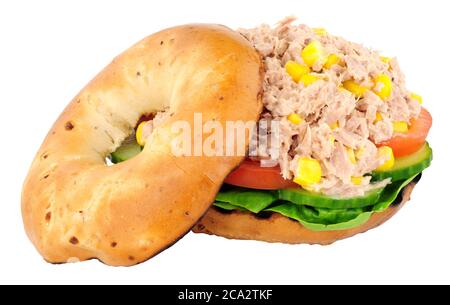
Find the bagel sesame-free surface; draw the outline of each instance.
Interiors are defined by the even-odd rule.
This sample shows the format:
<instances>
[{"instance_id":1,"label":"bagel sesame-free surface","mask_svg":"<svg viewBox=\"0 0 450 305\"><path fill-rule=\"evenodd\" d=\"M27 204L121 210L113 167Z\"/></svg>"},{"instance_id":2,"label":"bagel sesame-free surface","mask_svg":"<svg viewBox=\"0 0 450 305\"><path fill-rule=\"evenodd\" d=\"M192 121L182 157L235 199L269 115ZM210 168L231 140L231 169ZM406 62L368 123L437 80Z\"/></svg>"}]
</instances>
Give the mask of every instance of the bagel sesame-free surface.
<instances>
[{"instance_id":1,"label":"bagel sesame-free surface","mask_svg":"<svg viewBox=\"0 0 450 305\"><path fill-rule=\"evenodd\" d=\"M56 121L38 152L24 184L22 196L22 214L27 234L46 261L57 263L95 258L112 265L132 265L146 260L169 246L186 233L207 210L228 173L241 162L242 157L175 157L171 151L171 141L175 136L170 131L171 123L181 120L191 124L195 113L202 113L203 119L216 121L257 120L261 111L260 93L262 82L260 58L254 48L237 33L219 25L188 25L168 29L148 37L121 54L79 93ZM132 131L141 116L160 111L170 112L170 118L153 131L150 142L138 156L120 164L108 167L104 158L115 150Z\"/></svg>"}]
</instances>

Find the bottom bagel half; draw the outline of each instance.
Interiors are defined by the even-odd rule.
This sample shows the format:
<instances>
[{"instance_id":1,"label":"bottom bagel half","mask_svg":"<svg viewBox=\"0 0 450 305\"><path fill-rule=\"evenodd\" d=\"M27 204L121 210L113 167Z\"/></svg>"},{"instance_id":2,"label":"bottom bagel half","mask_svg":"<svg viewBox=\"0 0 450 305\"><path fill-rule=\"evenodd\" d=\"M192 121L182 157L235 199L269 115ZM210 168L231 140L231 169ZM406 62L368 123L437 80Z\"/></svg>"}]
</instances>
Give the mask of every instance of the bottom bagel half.
<instances>
[{"instance_id":1,"label":"bottom bagel half","mask_svg":"<svg viewBox=\"0 0 450 305\"><path fill-rule=\"evenodd\" d=\"M324 231L313 231L302 226L299 222L277 213L254 214L237 210L231 211L223 210L212 206L208 211L193 228L194 233L203 233L220 236L230 239L255 240L276 243L301 244L312 244L329 245L339 240L351 237L377 227L390 219L393 215L397 213L410 198L413 189L420 179L420 175L415 179L402 189L394 203L389 208L382 212L373 214L369 220L360 226L353 228L344 230Z\"/></svg>"}]
</instances>

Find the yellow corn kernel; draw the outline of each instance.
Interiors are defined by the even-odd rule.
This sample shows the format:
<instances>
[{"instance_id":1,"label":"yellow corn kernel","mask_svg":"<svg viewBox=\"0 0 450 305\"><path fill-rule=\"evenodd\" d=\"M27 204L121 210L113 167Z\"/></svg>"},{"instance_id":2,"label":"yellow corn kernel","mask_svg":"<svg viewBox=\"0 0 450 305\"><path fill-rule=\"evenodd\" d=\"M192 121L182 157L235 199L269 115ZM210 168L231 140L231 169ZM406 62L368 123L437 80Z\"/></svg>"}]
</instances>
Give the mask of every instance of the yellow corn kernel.
<instances>
[{"instance_id":1,"label":"yellow corn kernel","mask_svg":"<svg viewBox=\"0 0 450 305\"><path fill-rule=\"evenodd\" d=\"M382 74L380 75L374 79L374 85L372 89L381 99L385 101L390 97L392 90L392 83L391 79L388 75Z\"/></svg>"},{"instance_id":2,"label":"yellow corn kernel","mask_svg":"<svg viewBox=\"0 0 450 305\"><path fill-rule=\"evenodd\" d=\"M351 177L351 182L355 185L361 185L363 181L364 177L362 176L358 176L360 177Z\"/></svg>"},{"instance_id":3,"label":"yellow corn kernel","mask_svg":"<svg viewBox=\"0 0 450 305\"><path fill-rule=\"evenodd\" d=\"M341 85L338 85L337 89L341 92L351 94L343 85L344 84L339 84Z\"/></svg>"},{"instance_id":4,"label":"yellow corn kernel","mask_svg":"<svg viewBox=\"0 0 450 305\"><path fill-rule=\"evenodd\" d=\"M332 54L328 56L326 61L324 65L324 68L329 69L333 66L340 63L341 62L341 58L337 55L336 54Z\"/></svg>"},{"instance_id":5,"label":"yellow corn kernel","mask_svg":"<svg viewBox=\"0 0 450 305\"><path fill-rule=\"evenodd\" d=\"M330 125L330 127L333 131L334 130L338 128L339 128L339 121L337 121L333 123Z\"/></svg>"},{"instance_id":6,"label":"yellow corn kernel","mask_svg":"<svg viewBox=\"0 0 450 305\"><path fill-rule=\"evenodd\" d=\"M384 56L380 56L381 61L387 64L389 64L392 59L389 57Z\"/></svg>"},{"instance_id":7,"label":"yellow corn kernel","mask_svg":"<svg viewBox=\"0 0 450 305\"><path fill-rule=\"evenodd\" d=\"M139 124L137 129L136 132L136 139L137 143L141 146L144 146L145 144L145 139L143 137L143 129L145 125L148 122L144 121Z\"/></svg>"},{"instance_id":8,"label":"yellow corn kernel","mask_svg":"<svg viewBox=\"0 0 450 305\"><path fill-rule=\"evenodd\" d=\"M356 164L356 159L354 150L350 148L346 148L348 157L350 161L352 164Z\"/></svg>"},{"instance_id":9,"label":"yellow corn kernel","mask_svg":"<svg viewBox=\"0 0 450 305\"><path fill-rule=\"evenodd\" d=\"M330 136L329 140L332 145L334 146L335 140L335 139L334 135L330 135Z\"/></svg>"},{"instance_id":10,"label":"yellow corn kernel","mask_svg":"<svg viewBox=\"0 0 450 305\"><path fill-rule=\"evenodd\" d=\"M377 171L387 171L391 169L394 165L395 164L395 160L392 148L388 146L382 146L378 148L378 156L381 157L385 158L386 161L375 170Z\"/></svg>"},{"instance_id":11,"label":"yellow corn kernel","mask_svg":"<svg viewBox=\"0 0 450 305\"><path fill-rule=\"evenodd\" d=\"M301 76L300 81L301 82L307 87L308 86L319 80L320 80L320 78L312 74L306 74Z\"/></svg>"},{"instance_id":12,"label":"yellow corn kernel","mask_svg":"<svg viewBox=\"0 0 450 305\"><path fill-rule=\"evenodd\" d=\"M355 151L355 156L357 160L360 160L363 156L365 152L365 148L363 146L359 148L358 148L356 152Z\"/></svg>"},{"instance_id":13,"label":"yellow corn kernel","mask_svg":"<svg viewBox=\"0 0 450 305\"><path fill-rule=\"evenodd\" d=\"M321 46L320 42L314 40L314 41L310 42L302 51L301 55L303 60L308 67L312 67L318 62L323 62L325 61L325 57L322 45Z\"/></svg>"},{"instance_id":14,"label":"yellow corn kernel","mask_svg":"<svg viewBox=\"0 0 450 305\"><path fill-rule=\"evenodd\" d=\"M314 31L316 35L323 36L327 34L327 30L324 28L313 28L313 32Z\"/></svg>"},{"instance_id":15,"label":"yellow corn kernel","mask_svg":"<svg viewBox=\"0 0 450 305\"><path fill-rule=\"evenodd\" d=\"M320 164L318 161L312 158L305 157L301 157L298 161L297 173L293 181L301 186L306 187L319 183L321 181L322 171Z\"/></svg>"},{"instance_id":16,"label":"yellow corn kernel","mask_svg":"<svg viewBox=\"0 0 450 305\"><path fill-rule=\"evenodd\" d=\"M381 113L377 112L376 115L376 119L375 117L374 123L375 123L379 122L383 120L383 115L382 117Z\"/></svg>"},{"instance_id":17,"label":"yellow corn kernel","mask_svg":"<svg viewBox=\"0 0 450 305\"><path fill-rule=\"evenodd\" d=\"M307 74L310 72L310 68L308 66L298 63L294 61L288 61L285 65L286 72L290 75L293 80L298 83L303 75Z\"/></svg>"},{"instance_id":18,"label":"yellow corn kernel","mask_svg":"<svg viewBox=\"0 0 450 305\"><path fill-rule=\"evenodd\" d=\"M395 121L397 122L393 122L393 126L394 132L399 133L404 133L408 132L409 126L408 128L408 123L404 121Z\"/></svg>"},{"instance_id":19,"label":"yellow corn kernel","mask_svg":"<svg viewBox=\"0 0 450 305\"><path fill-rule=\"evenodd\" d=\"M417 94L412 92L410 95L410 98L418 101L420 105L421 104L422 105L423 104L423 100L422 96L421 96Z\"/></svg>"},{"instance_id":20,"label":"yellow corn kernel","mask_svg":"<svg viewBox=\"0 0 450 305\"><path fill-rule=\"evenodd\" d=\"M343 83L344 88L352 93L359 98L359 97L363 96L365 92L369 90L368 88L360 85L354 81L352 80L348 80Z\"/></svg>"},{"instance_id":21,"label":"yellow corn kernel","mask_svg":"<svg viewBox=\"0 0 450 305\"><path fill-rule=\"evenodd\" d=\"M299 115L295 113L292 113L287 117L289 121L293 124L297 125L301 123L303 120Z\"/></svg>"}]
</instances>

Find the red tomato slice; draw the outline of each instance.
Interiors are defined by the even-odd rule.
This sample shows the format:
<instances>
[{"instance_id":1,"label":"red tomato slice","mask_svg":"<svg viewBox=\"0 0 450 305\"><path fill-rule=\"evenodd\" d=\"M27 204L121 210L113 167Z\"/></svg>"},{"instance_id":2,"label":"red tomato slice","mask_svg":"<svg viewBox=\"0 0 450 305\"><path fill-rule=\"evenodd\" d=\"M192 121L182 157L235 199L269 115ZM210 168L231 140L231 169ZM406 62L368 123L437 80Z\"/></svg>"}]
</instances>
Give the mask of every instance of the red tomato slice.
<instances>
[{"instance_id":1,"label":"red tomato slice","mask_svg":"<svg viewBox=\"0 0 450 305\"><path fill-rule=\"evenodd\" d=\"M235 170L227 176L224 182L233 185L248 188L266 190L274 190L292 187L299 187L293 181L284 179L281 175L281 171L279 166L273 167L261 167L260 162L252 161L247 159Z\"/></svg>"},{"instance_id":2,"label":"red tomato slice","mask_svg":"<svg viewBox=\"0 0 450 305\"><path fill-rule=\"evenodd\" d=\"M432 125L432 118L429 112L423 107L418 118L412 122L407 133L401 134L396 134L394 137L387 141L377 144L377 146L388 146L392 148L395 157L400 157L404 156L409 155L417 151L422 147L425 142L427 136Z\"/></svg>"}]
</instances>

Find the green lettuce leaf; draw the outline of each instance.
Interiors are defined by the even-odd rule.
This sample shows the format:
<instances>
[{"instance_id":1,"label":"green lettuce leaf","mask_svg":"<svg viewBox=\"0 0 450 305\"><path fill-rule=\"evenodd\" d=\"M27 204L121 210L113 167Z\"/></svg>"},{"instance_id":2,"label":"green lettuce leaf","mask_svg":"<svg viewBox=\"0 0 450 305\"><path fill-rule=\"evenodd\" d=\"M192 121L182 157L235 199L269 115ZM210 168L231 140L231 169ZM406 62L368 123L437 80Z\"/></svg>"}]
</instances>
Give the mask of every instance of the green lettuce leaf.
<instances>
[{"instance_id":1,"label":"green lettuce leaf","mask_svg":"<svg viewBox=\"0 0 450 305\"><path fill-rule=\"evenodd\" d=\"M218 202L222 202L234 205L234 206L243 208L254 213L258 213L265 209L278 200L276 192L269 191L253 190L241 188L233 188L230 190L221 192L217 195L216 200Z\"/></svg>"},{"instance_id":2,"label":"green lettuce leaf","mask_svg":"<svg viewBox=\"0 0 450 305\"><path fill-rule=\"evenodd\" d=\"M420 173L419 173L415 175L406 180L393 182L393 183L386 186L380 198L373 208L373 211L377 212L381 212L387 209L395 200L400 193L402 189L415 179Z\"/></svg>"},{"instance_id":3,"label":"green lettuce leaf","mask_svg":"<svg viewBox=\"0 0 450 305\"><path fill-rule=\"evenodd\" d=\"M359 208L340 209L318 208L313 207L309 206L289 203L281 203L281 204L270 207L265 210L268 211L278 212L284 215L293 215L290 218L307 222L320 224L327 225L346 222L355 218L362 213L367 211L367 209Z\"/></svg>"},{"instance_id":4,"label":"green lettuce leaf","mask_svg":"<svg viewBox=\"0 0 450 305\"><path fill-rule=\"evenodd\" d=\"M277 197L278 192L258 190L251 190L240 188L235 188L219 193L217 197L217 201L214 205L227 210L237 209L257 213L264 211L276 212L284 216L298 221L307 228L314 231L329 231L350 229L361 225L368 221L373 213L385 211L395 200L403 188L411 182L418 175L415 175L406 180L394 182L386 187L383 191L378 201L372 206L360 208L333 209L307 206L280 200L282 198Z\"/></svg>"},{"instance_id":5,"label":"green lettuce leaf","mask_svg":"<svg viewBox=\"0 0 450 305\"><path fill-rule=\"evenodd\" d=\"M347 214L341 211L341 212L334 215L336 223L320 223L321 222L325 222L331 219L321 219L319 223L317 223L306 220L306 216L302 213L301 208L302 206L295 204L291 204L287 203L272 207L266 210L279 213L286 217L299 221L303 226L310 230L315 231L327 231L344 230L356 227L361 225L368 221L373 212L362 212L358 214L354 213L356 211L352 211ZM335 214L329 211L321 214L329 216Z\"/></svg>"}]
</instances>

